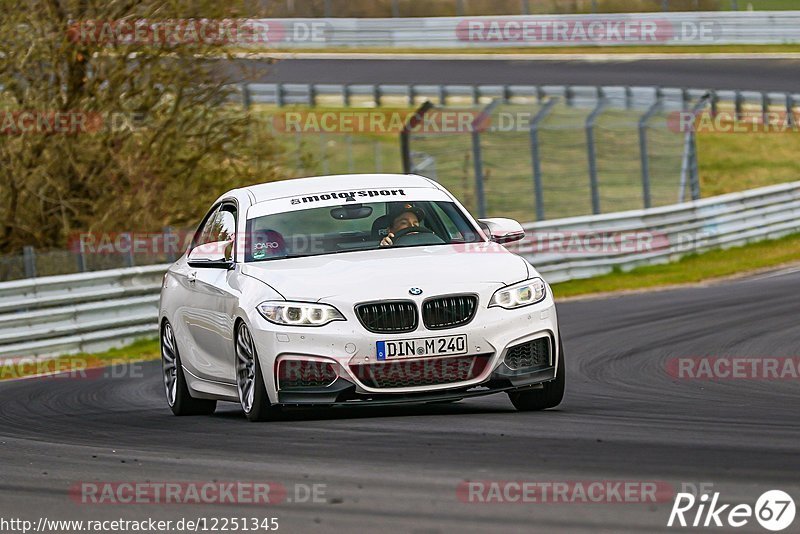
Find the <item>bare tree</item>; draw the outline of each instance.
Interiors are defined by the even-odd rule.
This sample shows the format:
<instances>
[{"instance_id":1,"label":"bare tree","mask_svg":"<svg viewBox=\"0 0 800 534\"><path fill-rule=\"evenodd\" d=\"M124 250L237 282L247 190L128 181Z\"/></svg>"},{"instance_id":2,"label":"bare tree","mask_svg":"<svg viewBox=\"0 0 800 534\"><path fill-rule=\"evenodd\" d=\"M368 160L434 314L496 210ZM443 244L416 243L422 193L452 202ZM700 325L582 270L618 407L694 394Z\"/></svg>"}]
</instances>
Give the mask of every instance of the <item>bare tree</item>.
<instances>
[{"instance_id":1,"label":"bare tree","mask_svg":"<svg viewBox=\"0 0 800 534\"><path fill-rule=\"evenodd\" d=\"M235 25L241 13L236 4L208 1L185 3L163 0L31 0L27 2L0 0L0 159L0 252L15 250L24 245L63 246L74 231L152 231L166 224L180 225L193 222L220 191L243 184L282 178L271 140L237 102L231 103L233 87L214 70L212 59L223 56L233 34L220 31L220 20ZM195 37L198 29L205 29L205 38Z\"/></svg>"}]
</instances>

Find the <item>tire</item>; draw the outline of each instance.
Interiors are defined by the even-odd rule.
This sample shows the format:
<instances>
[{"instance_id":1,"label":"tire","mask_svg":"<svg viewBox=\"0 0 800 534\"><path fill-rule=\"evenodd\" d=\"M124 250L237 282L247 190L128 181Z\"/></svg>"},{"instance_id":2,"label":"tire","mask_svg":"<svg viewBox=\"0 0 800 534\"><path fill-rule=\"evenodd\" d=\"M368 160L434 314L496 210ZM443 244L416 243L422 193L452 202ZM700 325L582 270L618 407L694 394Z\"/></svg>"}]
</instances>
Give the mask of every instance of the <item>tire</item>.
<instances>
[{"instance_id":1,"label":"tire","mask_svg":"<svg viewBox=\"0 0 800 534\"><path fill-rule=\"evenodd\" d=\"M190 393L181 363L179 352L173 330L169 322L164 322L160 334L161 348L162 374L167 400L173 414L177 416L208 415L213 414L217 404L217 400L199 399L193 398Z\"/></svg>"},{"instance_id":2,"label":"tire","mask_svg":"<svg viewBox=\"0 0 800 534\"><path fill-rule=\"evenodd\" d=\"M556 372L556 378L550 382L544 383L542 388L516 392L509 392L508 395L515 408L519 411L537 411L555 407L561 403L565 392L565 370L563 345L559 335L559 355Z\"/></svg>"},{"instance_id":3,"label":"tire","mask_svg":"<svg viewBox=\"0 0 800 534\"><path fill-rule=\"evenodd\" d=\"M262 371L256 348L249 330L245 324L240 323L236 330L235 342L236 364L236 381L241 406L248 420L252 422L267 421L277 419L281 413L280 407L271 404L263 379Z\"/></svg>"}]
</instances>

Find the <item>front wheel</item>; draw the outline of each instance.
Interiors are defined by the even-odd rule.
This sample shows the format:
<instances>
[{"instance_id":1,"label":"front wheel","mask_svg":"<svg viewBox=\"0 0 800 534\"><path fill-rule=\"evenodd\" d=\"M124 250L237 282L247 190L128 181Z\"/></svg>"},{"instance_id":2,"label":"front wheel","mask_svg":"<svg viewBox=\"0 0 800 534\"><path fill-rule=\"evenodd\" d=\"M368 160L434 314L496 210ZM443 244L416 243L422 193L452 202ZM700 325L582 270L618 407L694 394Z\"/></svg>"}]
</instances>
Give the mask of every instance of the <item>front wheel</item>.
<instances>
[{"instance_id":1,"label":"front wheel","mask_svg":"<svg viewBox=\"0 0 800 534\"><path fill-rule=\"evenodd\" d=\"M543 388L525 391L508 393L510 399L515 408L519 411L536 411L556 407L562 402L565 390L565 370L563 345L559 335L559 354L555 380L543 384Z\"/></svg>"},{"instance_id":2,"label":"front wheel","mask_svg":"<svg viewBox=\"0 0 800 534\"><path fill-rule=\"evenodd\" d=\"M240 324L236 332L236 377L240 403L248 420L255 422L275 419L280 413L280 407L271 404L266 389L256 348L252 337L246 325Z\"/></svg>"},{"instance_id":3,"label":"front wheel","mask_svg":"<svg viewBox=\"0 0 800 534\"><path fill-rule=\"evenodd\" d=\"M197 415L209 415L214 413L217 404L217 400L197 399L191 396L182 367L179 353L173 329L169 322L165 322L162 327L160 336L162 361L162 374L168 403L173 413L178 416Z\"/></svg>"}]
</instances>

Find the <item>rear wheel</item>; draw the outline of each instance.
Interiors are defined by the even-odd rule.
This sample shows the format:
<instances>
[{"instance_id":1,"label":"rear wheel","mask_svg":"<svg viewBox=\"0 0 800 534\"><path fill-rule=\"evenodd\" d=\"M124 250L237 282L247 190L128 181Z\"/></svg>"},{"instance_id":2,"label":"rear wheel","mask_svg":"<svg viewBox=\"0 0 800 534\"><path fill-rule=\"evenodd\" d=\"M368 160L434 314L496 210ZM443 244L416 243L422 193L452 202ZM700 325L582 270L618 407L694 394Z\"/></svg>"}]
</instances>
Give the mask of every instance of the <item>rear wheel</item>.
<instances>
[{"instance_id":1,"label":"rear wheel","mask_svg":"<svg viewBox=\"0 0 800 534\"><path fill-rule=\"evenodd\" d=\"M536 411L555 407L559 405L563 398L565 390L565 371L563 345L559 335L559 354L555 380L543 384L542 389L534 389L526 391L508 393L510 399L515 408L519 411Z\"/></svg>"},{"instance_id":2,"label":"rear wheel","mask_svg":"<svg viewBox=\"0 0 800 534\"><path fill-rule=\"evenodd\" d=\"M195 415L209 415L215 412L217 400L198 399L191 397L181 364L180 357L175 337L174 332L169 322L165 322L161 330L161 336L162 374L168 403L173 413L178 416Z\"/></svg>"},{"instance_id":3,"label":"rear wheel","mask_svg":"<svg viewBox=\"0 0 800 534\"><path fill-rule=\"evenodd\" d=\"M240 403L248 420L255 422L275 419L280 413L280 407L271 404L265 386L259 360L253 339L246 325L240 323L236 332L236 377Z\"/></svg>"}]
</instances>

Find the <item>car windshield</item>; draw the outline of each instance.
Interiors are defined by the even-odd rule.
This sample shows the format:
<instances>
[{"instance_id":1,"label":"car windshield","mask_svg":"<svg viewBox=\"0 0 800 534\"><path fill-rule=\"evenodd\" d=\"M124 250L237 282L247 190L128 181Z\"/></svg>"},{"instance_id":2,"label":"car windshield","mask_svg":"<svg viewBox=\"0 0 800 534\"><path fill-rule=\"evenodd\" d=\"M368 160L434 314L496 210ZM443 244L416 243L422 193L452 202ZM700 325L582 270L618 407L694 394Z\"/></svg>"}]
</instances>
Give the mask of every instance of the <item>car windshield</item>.
<instances>
[{"instance_id":1,"label":"car windshield","mask_svg":"<svg viewBox=\"0 0 800 534\"><path fill-rule=\"evenodd\" d=\"M245 262L256 262L295 257L312 256L396 247L471 243L484 240L461 211L453 202L439 201L416 201L412 203L387 202L373 203L355 203L299 210L261 216L248 220L245 248ZM392 243L380 244L391 231Z\"/></svg>"}]
</instances>

